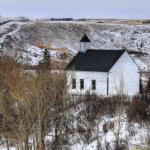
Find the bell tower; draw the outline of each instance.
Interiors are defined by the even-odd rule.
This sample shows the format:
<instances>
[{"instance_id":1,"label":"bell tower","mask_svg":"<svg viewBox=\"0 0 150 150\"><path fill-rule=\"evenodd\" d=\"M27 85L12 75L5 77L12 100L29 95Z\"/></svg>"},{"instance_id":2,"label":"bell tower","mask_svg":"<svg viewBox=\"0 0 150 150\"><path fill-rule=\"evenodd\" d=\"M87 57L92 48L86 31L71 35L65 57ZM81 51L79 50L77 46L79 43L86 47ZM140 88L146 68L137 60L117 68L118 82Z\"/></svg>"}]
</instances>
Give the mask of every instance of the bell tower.
<instances>
[{"instance_id":1,"label":"bell tower","mask_svg":"<svg viewBox=\"0 0 150 150\"><path fill-rule=\"evenodd\" d=\"M90 42L91 42L86 34L81 38L80 43L80 52L81 52L85 53L86 51L86 50L90 48Z\"/></svg>"}]
</instances>

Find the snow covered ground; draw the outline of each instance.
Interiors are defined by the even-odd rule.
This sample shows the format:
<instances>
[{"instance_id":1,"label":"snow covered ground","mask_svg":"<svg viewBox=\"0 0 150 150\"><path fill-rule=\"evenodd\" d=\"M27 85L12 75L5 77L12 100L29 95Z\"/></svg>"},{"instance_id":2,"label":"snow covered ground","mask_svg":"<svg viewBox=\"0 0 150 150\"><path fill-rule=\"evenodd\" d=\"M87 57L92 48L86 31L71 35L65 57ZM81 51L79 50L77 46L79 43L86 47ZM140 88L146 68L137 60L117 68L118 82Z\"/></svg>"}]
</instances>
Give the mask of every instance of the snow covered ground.
<instances>
[{"instance_id":1,"label":"snow covered ground","mask_svg":"<svg viewBox=\"0 0 150 150\"><path fill-rule=\"evenodd\" d=\"M82 140L75 143L70 146L71 145L65 146L64 145L64 150L65 150L66 147L69 147L70 150L97 150L98 140L100 141L102 150L106 150L106 144L109 150L114 150L115 143L116 139L116 135L118 131L118 124L120 119L121 121L121 127L119 131L119 136L121 143L122 144L126 145L129 150L131 150L136 147L139 148L145 148L146 146L146 140L149 136L149 130L144 126L140 124L136 123L134 123L130 124L127 120L125 116L121 117L121 119L118 117L111 118L105 117L103 117L98 127L99 131L99 135L98 133L99 138L97 140L96 133L95 136L96 138L89 144L85 144ZM104 133L103 130L103 125L107 123L114 123L114 128L109 129L108 132ZM52 139L50 135L53 133L49 133L49 134L45 139L45 141L49 141ZM5 145L1 145L3 146L0 146L0 150L6 150L6 149ZM16 150L15 147L11 147L11 149L9 150Z\"/></svg>"},{"instance_id":2,"label":"snow covered ground","mask_svg":"<svg viewBox=\"0 0 150 150\"><path fill-rule=\"evenodd\" d=\"M6 146L0 146L0 150L7 150ZM14 147L10 147L10 150L18 150Z\"/></svg>"},{"instance_id":3,"label":"snow covered ground","mask_svg":"<svg viewBox=\"0 0 150 150\"><path fill-rule=\"evenodd\" d=\"M137 123L133 124L129 124L127 120L126 121L126 117L122 117L121 120L121 128L119 132L119 137L123 144L127 145L127 148L130 150L134 147L139 147L137 148L146 147L146 138L148 138L148 130L144 127L141 125ZM106 150L106 145L109 146L109 150L114 150L114 148L116 140L116 135L118 128L118 121L119 123L118 117L112 118L107 118L103 117L106 118L100 122L99 127L99 141L101 142L101 146L102 150ZM72 145L71 150L97 150L97 147L98 143L97 139L96 139L88 145L83 143L83 142ZM110 129L107 133L104 133L103 130L103 126L105 122L110 123L108 122L113 122L115 128Z\"/></svg>"},{"instance_id":4,"label":"snow covered ground","mask_svg":"<svg viewBox=\"0 0 150 150\"><path fill-rule=\"evenodd\" d=\"M35 66L33 65L38 65L41 60L43 60L43 54L45 49L44 48L40 48L36 46L32 45L26 45L26 50L22 52L20 52L22 53L17 55L21 57L18 57L18 61L25 64L29 64ZM61 51L59 52L55 50L49 50L49 52L51 59L55 60L59 58L60 54L62 53ZM20 53L19 51L18 53Z\"/></svg>"}]
</instances>

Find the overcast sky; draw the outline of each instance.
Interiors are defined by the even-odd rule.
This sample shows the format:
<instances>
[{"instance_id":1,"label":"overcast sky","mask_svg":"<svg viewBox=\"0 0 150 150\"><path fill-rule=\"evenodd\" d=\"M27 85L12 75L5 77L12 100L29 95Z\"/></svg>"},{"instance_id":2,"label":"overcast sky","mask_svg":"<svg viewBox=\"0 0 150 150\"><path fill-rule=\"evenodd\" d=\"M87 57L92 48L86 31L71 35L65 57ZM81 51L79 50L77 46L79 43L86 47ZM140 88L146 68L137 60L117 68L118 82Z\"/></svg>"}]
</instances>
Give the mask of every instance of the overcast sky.
<instances>
[{"instance_id":1,"label":"overcast sky","mask_svg":"<svg viewBox=\"0 0 150 150\"><path fill-rule=\"evenodd\" d=\"M143 19L146 18L150 18L150 0L0 0L0 15L9 17L8 16L12 17L17 16L26 16L35 18L52 17L66 17L81 18L85 17L86 18L130 18L128 19L137 18Z\"/></svg>"}]
</instances>

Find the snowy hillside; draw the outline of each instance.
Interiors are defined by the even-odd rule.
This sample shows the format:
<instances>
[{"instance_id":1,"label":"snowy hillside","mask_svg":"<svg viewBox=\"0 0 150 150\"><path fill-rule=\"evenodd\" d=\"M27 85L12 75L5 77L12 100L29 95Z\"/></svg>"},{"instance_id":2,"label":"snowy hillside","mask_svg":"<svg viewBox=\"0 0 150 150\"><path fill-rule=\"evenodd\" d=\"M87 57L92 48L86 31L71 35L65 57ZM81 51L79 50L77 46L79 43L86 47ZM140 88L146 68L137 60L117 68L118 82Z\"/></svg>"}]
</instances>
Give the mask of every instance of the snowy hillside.
<instances>
[{"instance_id":1,"label":"snowy hillside","mask_svg":"<svg viewBox=\"0 0 150 150\"><path fill-rule=\"evenodd\" d=\"M4 24L0 25L0 41L4 48L4 52L15 57L15 58L20 60L22 62L26 63L28 62L33 65L36 65L40 59L43 50L41 49L47 48L50 50L55 50L60 51L64 50L74 55L79 51L79 41L85 32L89 37L92 42L91 44L91 48L110 49L126 49L132 51L141 51L150 54L150 25L129 25L117 24L105 23L83 22L75 21L69 22L65 22L61 21L57 22L52 21L46 22L37 22L33 21L31 22L11 22ZM138 56L138 62L144 66L143 62L150 67L150 62L146 58L150 56L146 55Z\"/></svg>"}]
</instances>

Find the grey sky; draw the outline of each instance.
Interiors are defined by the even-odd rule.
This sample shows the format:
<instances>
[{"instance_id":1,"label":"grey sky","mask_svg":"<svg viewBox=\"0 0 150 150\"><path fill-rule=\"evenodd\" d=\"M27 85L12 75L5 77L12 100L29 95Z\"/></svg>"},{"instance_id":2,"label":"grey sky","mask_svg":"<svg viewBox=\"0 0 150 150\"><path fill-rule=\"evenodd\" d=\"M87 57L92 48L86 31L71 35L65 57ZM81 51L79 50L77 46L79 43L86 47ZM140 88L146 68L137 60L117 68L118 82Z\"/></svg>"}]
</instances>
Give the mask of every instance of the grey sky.
<instances>
[{"instance_id":1,"label":"grey sky","mask_svg":"<svg viewBox=\"0 0 150 150\"><path fill-rule=\"evenodd\" d=\"M69 17L80 18L84 17L89 18L150 18L150 0L0 0L0 14L3 16L8 16L12 17L17 16L25 16L38 18L43 17Z\"/></svg>"}]
</instances>

